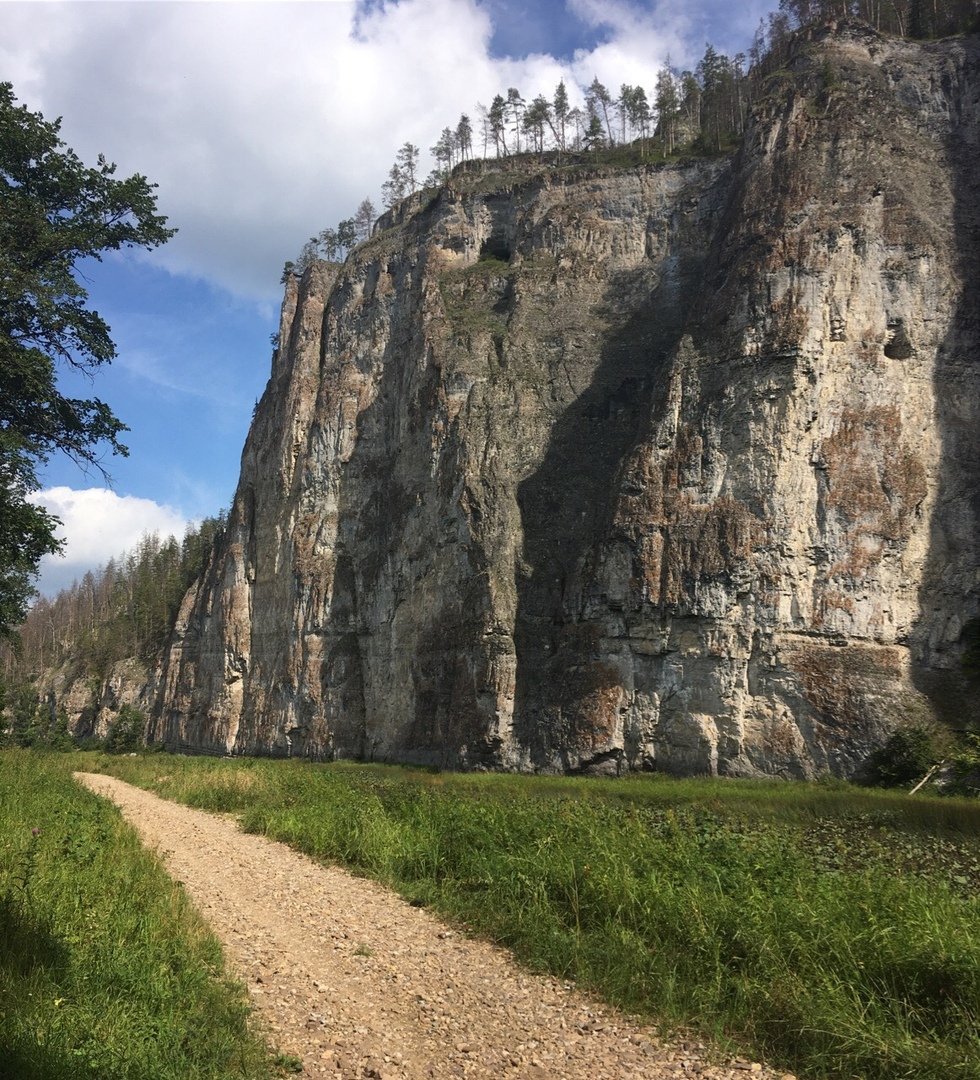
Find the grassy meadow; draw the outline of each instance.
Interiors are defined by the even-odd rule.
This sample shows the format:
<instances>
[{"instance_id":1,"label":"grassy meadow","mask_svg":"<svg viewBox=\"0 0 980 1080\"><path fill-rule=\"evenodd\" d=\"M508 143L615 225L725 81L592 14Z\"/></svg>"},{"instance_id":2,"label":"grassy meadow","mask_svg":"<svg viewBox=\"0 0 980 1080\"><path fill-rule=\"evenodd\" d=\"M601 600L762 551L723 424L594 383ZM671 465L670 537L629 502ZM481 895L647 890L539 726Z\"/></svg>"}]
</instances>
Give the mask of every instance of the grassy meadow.
<instances>
[{"instance_id":1,"label":"grassy meadow","mask_svg":"<svg viewBox=\"0 0 980 1080\"><path fill-rule=\"evenodd\" d=\"M74 783L70 773L84 755L0 751L0 1076L18 1080L195 1080L241 1077L257 1080L278 1075L264 1043L250 1030L244 990L225 979L219 945L153 856L144 851L115 808Z\"/></svg>"},{"instance_id":2,"label":"grassy meadow","mask_svg":"<svg viewBox=\"0 0 980 1080\"><path fill-rule=\"evenodd\" d=\"M318 858L342 863L508 947L529 966L574 980L613 1002L664 1024L694 1028L748 1054L759 1055L804 1077L978 1080L980 1070L980 802L817 784L640 777L612 780L438 773L394 767L239 759L180 758L159 754L123 758L75 754L74 766L105 771L200 808L238 814L245 828L286 842Z\"/></svg>"}]
</instances>

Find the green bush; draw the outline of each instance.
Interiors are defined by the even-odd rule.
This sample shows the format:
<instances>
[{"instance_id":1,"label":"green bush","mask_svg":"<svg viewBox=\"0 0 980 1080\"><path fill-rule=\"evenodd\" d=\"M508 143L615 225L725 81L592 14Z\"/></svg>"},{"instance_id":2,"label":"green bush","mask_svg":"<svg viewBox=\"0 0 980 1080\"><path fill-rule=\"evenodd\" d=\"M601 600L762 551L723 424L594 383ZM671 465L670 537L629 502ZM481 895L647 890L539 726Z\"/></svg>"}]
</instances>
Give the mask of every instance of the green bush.
<instances>
[{"instance_id":1,"label":"green bush","mask_svg":"<svg viewBox=\"0 0 980 1080\"><path fill-rule=\"evenodd\" d=\"M874 786L891 787L909 786L921 779L941 758L935 734L929 729L920 725L911 725L894 732L884 746L871 755L867 767L866 781Z\"/></svg>"},{"instance_id":2,"label":"green bush","mask_svg":"<svg viewBox=\"0 0 980 1080\"><path fill-rule=\"evenodd\" d=\"M949 789L951 793L975 797L980 795L980 736L971 734L966 737L963 745L950 756L951 778Z\"/></svg>"},{"instance_id":3,"label":"green bush","mask_svg":"<svg viewBox=\"0 0 980 1080\"><path fill-rule=\"evenodd\" d=\"M105 739L105 749L107 753L116 754L135 752L144 744L145 718L141 711L130 705L123 705L115 719L110 726Z\"/></svg>"}]
</instances>

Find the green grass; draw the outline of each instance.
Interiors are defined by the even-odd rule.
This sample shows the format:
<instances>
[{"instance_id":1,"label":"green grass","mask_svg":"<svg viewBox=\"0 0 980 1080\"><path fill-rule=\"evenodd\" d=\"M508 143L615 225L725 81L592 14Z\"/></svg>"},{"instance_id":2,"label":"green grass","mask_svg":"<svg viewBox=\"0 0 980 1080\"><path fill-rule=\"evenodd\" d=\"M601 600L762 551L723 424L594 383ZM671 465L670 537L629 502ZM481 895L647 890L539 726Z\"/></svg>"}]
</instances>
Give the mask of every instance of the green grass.
<instances>
[{"instance_id":1,"label":"green grass","mask_svg":"<svg viewBox=\"0 0 980 1080\"><path fill-rule=\"evenodd\" d=\"M641 778L610 780L439 773L379 766L313 765L292 761L219 760L155 755L139 759L92 759L91 764L198 807L239 813L245 827L376 878L509 947L531 967L574 979L618 1004L667 1024L691 1026L808 1077L976 1079L980 1074L980 805L975 801L906 796L834 785Z\"/></svg>"},{"instance_id":2,"label":"green grass","mask_svg":"<svg viewBox=\"0 0 980 1080\"><path fill-rule=\"evenodd\" d=\"M194 1078L264 1078L276 1075L267 1049L250 1027L244 992L225 978L219 945L151 854L146 853L114 807L74 783L69 773L82 756L6 751L0 753L0 1076L28 1080L190 1080Z\"/></svg>"}]
</instances>

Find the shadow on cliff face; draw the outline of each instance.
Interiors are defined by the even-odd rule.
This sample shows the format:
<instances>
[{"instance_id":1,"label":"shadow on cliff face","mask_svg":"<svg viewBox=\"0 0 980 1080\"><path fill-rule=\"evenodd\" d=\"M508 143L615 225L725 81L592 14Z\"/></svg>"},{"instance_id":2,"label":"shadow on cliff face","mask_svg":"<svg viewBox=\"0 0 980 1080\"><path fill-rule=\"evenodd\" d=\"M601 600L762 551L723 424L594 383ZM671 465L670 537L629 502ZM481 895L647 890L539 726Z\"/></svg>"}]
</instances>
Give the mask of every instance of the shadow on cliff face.
<instances>
[{"instance_id":1,"label":"shadow on cliff face","mask_svg":"<svg viewBox=\"0 0 980 1080\"><path fill-rule=\"evenodd\" d=\"M447 390L442 369L427 356L426 321L419 309L409 304L399 312L383 354L358 360L378 379L371 402L356 414L357 435L352 451L337 474L337 529L332 586L322 621L321 699L324 731L332 755L370 760L388 760L444 767L496 763L494 700L481 693L487 679L483 634L490 606L485 558L466 530L462 506L467 492L459 490L461 438L445 417ZM410 266L395 290L403 298L418 295L423 286L409 280Z\"/></svg>"},{"instance_id":2,"label":"shadow on cliff face","mask_svg":"<svg viewBox=\"0 0 980 1080\"><path fill-rule=\"evenodd\" d=\"M586 554L608 531L620 466L648 425L653 404L663 396L665 376L684 327L701 260L674 256L664 263L675 268L652 293L637 297L631 312L606 339L590 387L565 410L553 429L541 467L518 486L518 497L523 529L523 566L517 582L517 608L514 634L517 663L513 734L533 766L569 770L597 766L618 753L608 747L613 733L607 718L616 714L621 685L618 671L599 657L600 624L583 617L581 570ZM618 275L609 283L604 302L614 311L622 308L622 297L635 294L645 271Z\"/></svg>"},{"instance_id":3,"label":"shadow on cliff face","mask_svg":"<svg viewBox=\"0 0 980 1080\"><path fill-rule=\"evenodd\" d=\"M980 175L977 170L980 146L980 36L972 35L961 42L965 55L957 87L952 81L949 67L942 74L942 91L950 106L951 128L946 147L954 186L954 249L958 272L963 285L951 325L936 358L934 380L935 418L940 434L939 488L930 526L929 549L920 590L920 620L911 637L916 663L912 672L917 687L930 698L939 716L953 728L980 728L980 676L964 671L965 652L980 639Z\"/></svg>"}]
</instances>

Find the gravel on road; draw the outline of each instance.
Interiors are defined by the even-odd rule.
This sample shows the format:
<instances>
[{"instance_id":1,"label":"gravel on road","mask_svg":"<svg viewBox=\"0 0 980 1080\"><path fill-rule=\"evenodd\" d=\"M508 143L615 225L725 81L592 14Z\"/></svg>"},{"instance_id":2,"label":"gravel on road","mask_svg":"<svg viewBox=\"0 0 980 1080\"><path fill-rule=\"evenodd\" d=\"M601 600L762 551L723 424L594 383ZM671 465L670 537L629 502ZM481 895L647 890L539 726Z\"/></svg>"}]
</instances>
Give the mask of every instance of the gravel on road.
<instances>
[{"instance_id":1,"label":"gravel on road","mask_svg":"<svg viewBox=\"0 0 980 1080\"><path fill-rule=\"evenodd\" d=\"M90 789L116 803L147 846L157 851L222 943L231 972L246 985L255 1010L279 1051L303 1061L302 1076L367 1080L441 1080L445 1078L519 1078L523 1080L655 1080L695 1075L706 1080L736 1080L750 1076L771 1080L794 1079L749 1060L709 1062L704 1045L693 1039L662 1040L654 1029L592 999L561 980L523 971L505 950L471 938L376 883L311 859L278 842L243 832L232 819L173 803L110 776L80 773L75 776Z\"/></svg>"}]
</instances>

